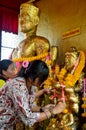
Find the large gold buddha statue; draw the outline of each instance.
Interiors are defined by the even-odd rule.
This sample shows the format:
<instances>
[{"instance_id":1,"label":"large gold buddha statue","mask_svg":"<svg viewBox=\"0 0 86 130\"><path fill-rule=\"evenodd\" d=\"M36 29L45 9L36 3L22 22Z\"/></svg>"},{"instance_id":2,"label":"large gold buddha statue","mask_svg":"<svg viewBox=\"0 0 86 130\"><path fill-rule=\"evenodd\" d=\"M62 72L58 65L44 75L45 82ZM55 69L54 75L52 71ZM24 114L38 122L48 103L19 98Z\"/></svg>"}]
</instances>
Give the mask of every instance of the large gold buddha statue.
<instances>
[{"instance_id":1,"label":"large gold buddha statue","mask_svg":"<svg viewBox=\"0 0 86 130\"><path fill-rule=\"evenodd\" d=\"M19 44L15 49L12 55L12 59L24 57L34 56L45 53L45 52L49 51L50 47L50 44L48 39L46 38L41 36L37 36L36 33L36 29L39 21L38 12L39 14L39 9L31 3L29 2L27 2L20 5L19 25L21 27L19 27L21 31L22 32L26 34L26 38L22 41Z\"/></svg>"}]
</instances>

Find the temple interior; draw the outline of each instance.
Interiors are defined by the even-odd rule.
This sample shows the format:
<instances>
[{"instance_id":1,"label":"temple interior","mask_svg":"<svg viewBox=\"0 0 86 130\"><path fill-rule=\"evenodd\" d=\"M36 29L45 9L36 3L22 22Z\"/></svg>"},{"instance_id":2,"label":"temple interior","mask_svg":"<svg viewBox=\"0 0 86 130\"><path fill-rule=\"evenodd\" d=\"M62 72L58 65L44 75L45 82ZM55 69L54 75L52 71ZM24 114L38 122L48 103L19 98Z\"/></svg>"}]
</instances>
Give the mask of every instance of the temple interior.
<instances>
[{"instance_id":1,"label":"temple interior","mask_svg":"<svg viewBox=\"0 0 86 130\"><path fill-rule=\"evenodd\" d=\"M55 0L16 0L11 2L10 0L4 0L0 2L0 14L1 18L0 22L3 26L3 18L2 14L4 14L4 8L11 10L16 12L16 16L17 23L16 21L17 27L16 32L18 36L22 36L23 40L14 48L11 54L11 60L14 62L22 62L25 60L32 61L36 59L40 59L46 62L49 68L49 74L48 78L44 83L44 88L52 88L51 94L49 95L44 94L43 96L36 101L36 103L42 106L51 103L57 104L61 99L64 103L65 101L66 106L65 110L61 113L40 123L38 123L31 127L27 126L22 122L17 123L15 130L86 130L86 65L85 59L86 57L86 29L86 0L59 0L61 1ZM0 25L1 30L8 31L9 33L9 28L5 30L5 28ZM32 4L30 9L28 4ZM28 24L28 20L33 23ZM28 18L27 14L30 13L29 18ZM1 38L1 32L0 34L0 40ZM23 25L24 23L25 21L25 25ZM18 3L20 4L15 4Z\"/></svg>"}]
</instances>

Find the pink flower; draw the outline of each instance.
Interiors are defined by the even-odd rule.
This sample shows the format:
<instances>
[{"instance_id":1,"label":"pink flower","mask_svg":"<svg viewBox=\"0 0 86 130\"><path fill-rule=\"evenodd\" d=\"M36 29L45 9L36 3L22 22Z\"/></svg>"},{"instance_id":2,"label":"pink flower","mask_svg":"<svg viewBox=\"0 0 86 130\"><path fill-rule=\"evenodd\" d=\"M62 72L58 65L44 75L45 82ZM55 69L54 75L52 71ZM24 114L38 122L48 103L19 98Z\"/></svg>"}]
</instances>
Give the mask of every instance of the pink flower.
<instances>
[{"instance_id":1,"label":"pink flower","mask_svg":"<svg viewBox=\"0 0 86 130\"><path fill-rule=\"evenodd\" d=\"M46 59L47 61L50 60L50 55L46 56Z\"/></svg>"},{"instance_id":2,"label":"pink flower","mask_svg":"<svg viewBox=\"0 0 86 130\"><path fill-rule=\"evenodd\" d=\"M22 66L25 68L27 68L29 64L29 63L26 59L24 62L23 60Z\"/></svg>"},{"instance_id":3,"label":"pink flower","mask_svg":"<svg viewBox=\"0 0 86 130\"><path fill-rule=\"evenodd\" d=\"M21 66L21 62L16 62L15 64L15 68L20 68Z\"/></svg>"}]
</instances>

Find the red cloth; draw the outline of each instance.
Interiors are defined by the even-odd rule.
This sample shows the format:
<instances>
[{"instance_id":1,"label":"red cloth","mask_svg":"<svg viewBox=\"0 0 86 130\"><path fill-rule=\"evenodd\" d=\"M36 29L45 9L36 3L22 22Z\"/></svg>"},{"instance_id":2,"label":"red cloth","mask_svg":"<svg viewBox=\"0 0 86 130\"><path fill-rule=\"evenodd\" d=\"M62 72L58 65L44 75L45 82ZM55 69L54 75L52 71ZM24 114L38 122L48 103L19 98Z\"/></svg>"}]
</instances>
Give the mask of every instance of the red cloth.
<instances>
[{"instance_id":1,"label":"red cloth","mask_svg":"<svg viewBox=\"0 0 86 130\"><path fill-rule=\"evenodd\" d=\"M4 7L0 7L0 30L2 30L7 32L11 32L15 34L18 34L18 12L14 10L9 9Z\"/></svg>"}]
</instances>

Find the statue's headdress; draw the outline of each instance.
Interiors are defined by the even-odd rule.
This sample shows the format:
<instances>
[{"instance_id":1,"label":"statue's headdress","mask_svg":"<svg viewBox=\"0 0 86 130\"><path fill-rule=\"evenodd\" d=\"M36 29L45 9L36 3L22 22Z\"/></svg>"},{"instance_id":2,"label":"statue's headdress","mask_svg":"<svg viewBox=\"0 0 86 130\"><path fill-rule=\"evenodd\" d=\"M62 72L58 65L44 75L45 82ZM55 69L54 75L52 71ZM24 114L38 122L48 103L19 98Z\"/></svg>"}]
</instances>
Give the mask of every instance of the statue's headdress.
<instances>
[{"instance_id":1,"label":"statue's headdress","mask_svg":"<svg viewBox=\"0 0 86 130\"><path fill-rule=\"evenodd\" d=\"M36 0L30 0L30 1L23 3L20 5L20 15L21 13L21 12L26 13L27 12L31 18L32 19L36 19L36 21L39 21L38 12L39 14L39 8L38 8L35 6L34 6L32 2Z\"/></svg>"}]
</instances>

